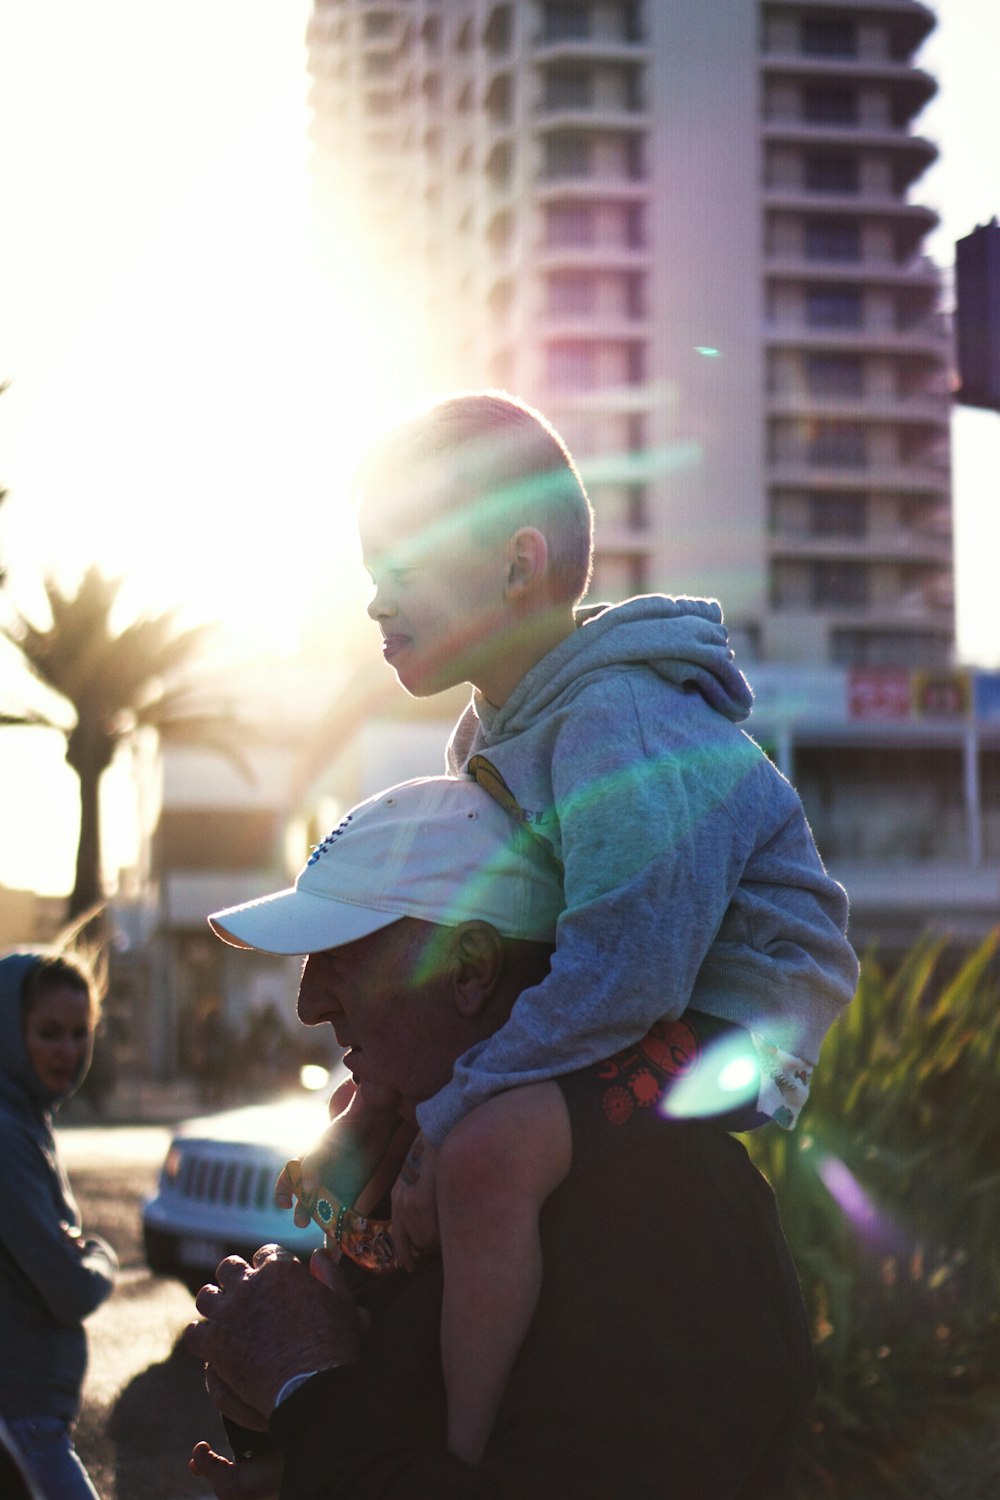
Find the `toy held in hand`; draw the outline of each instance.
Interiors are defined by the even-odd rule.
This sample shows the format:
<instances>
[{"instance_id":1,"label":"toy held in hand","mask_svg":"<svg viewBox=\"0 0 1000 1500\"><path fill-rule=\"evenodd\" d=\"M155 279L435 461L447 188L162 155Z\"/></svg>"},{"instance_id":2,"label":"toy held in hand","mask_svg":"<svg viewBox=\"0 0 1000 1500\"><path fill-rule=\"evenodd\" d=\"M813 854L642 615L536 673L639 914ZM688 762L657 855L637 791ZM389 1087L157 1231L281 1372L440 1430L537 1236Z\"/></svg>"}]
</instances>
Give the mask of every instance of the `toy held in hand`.
<instances>
[{"instance_id":1,"label":"toy held in hand","mask_svg":"<svg viewBox=\"0 0 1000 1500\"><path fill-rule=\"evenodd\" d=\"M367 1270L379 1274L394 1272L402 1268L393 1239L391 1221L369 1219L339 1199L332 1191L324 1187L314 1190L303 1189L301 1160L294 1158L288 1161L285 1169L294 1194L314 1222L319 1225L337 1250Z\"/></svg>"}]
</instances>

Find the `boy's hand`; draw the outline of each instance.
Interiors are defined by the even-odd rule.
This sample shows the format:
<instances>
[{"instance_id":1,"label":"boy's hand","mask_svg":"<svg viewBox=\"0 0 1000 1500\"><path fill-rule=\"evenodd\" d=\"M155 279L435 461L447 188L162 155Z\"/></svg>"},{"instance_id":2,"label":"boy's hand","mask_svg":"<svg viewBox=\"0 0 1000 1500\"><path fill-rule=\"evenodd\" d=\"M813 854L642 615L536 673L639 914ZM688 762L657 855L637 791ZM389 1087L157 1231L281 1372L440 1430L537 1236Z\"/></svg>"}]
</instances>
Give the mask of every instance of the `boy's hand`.
<instances>
[{"instance_id":1,"label":"boy's hand","mask_svg":"<svg viewBox=\"0 0 1000 1500\"><path fill-rule=\"evenodd\" d=\"M332 1123L302 1160L303 1186L305 1190L332 1189L345 1203L354 1204L362 1190L374 1176L400 1122L396 1112L399 1096L386 1090L363 1090L348 1080L333 1093L329 1106ZM283 1169L275 1183L274 1200L277 1208L294 1209L294 1224L302 1229L311 1223L308 1213L295 1198L287 1172Z\"/></svg>"},{"instance_id":2,"label":"boy's hand","mask_svg":"<svg viewBox=\"0 0 1000 1500\"><path fill-rule=\"evenodd\" d=\"M393 1239L404 1269L412 1271L420 1254L440 1245L435 1186L435 1177L437 1150L419 1133L415 1139L394 1186L391 1194Z\"/></svg>"}]
</instances>

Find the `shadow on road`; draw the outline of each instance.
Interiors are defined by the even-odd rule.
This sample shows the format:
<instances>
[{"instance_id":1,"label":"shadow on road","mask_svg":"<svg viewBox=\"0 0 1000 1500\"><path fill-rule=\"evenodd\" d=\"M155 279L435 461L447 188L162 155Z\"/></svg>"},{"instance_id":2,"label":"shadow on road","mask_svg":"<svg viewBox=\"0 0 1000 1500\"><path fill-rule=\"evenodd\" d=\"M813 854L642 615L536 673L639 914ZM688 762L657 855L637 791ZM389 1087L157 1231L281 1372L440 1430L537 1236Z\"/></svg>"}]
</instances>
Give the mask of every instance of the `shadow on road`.
<instances>
[{"instance_id":1,"label":"shadow on road","mask_svg":"<svg viewBox=\"0 0 1000 1500\"><path fill-rule=\"evenodd\" d=\"M195 1442L207 1438L220 1452L230 1452L221 1421L206 1397L201 1366L186 1352L178 1339L167 1358L143 1370L124 1387L106 1414L104 1422L77 1430L77 1445L103 1500L180 1500L212 1494L206 1483L191 1476L185 1465Z\"/></svg>"}]
</instances>

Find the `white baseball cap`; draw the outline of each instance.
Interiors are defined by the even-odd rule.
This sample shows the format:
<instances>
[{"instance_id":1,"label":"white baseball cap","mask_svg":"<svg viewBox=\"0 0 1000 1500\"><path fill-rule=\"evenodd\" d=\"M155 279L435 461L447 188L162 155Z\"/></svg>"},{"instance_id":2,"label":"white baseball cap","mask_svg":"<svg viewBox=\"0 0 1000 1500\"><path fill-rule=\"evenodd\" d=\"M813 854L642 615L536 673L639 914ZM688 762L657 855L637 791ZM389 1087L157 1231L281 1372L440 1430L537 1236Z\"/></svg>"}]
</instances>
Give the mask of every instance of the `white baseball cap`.
<instances>
[{"instance_id":1,"label":"white baseball cap","mask_svg":"<svg viewBox=\"0 0 1000 1500\"><path fill-rule=\"evenodd\" d=\"M285 955L315 953L355 941L407 916L450 927L475 918L489 923L505 936L554 943L556 923L564 904L561 874L553 856L471 777L418 778L390 788L354 807L313 852L292 888L211 914L207 920L217 935L232 946Z\"/></svg>"}]
</instances>

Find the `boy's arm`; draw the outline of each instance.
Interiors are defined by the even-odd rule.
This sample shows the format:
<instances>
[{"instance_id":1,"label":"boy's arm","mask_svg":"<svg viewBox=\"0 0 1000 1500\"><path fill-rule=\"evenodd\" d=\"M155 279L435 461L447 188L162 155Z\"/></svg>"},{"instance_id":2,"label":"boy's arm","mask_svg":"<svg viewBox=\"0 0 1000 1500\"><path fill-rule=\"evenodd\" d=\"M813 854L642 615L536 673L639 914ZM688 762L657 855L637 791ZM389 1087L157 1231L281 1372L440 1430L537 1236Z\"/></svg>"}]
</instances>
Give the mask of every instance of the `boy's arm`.
<instances>
[{"instance_id":1,"label":"boy's arm","mask_svg":"<svg viewBox=\"0 0 1000 1500\"><path fill-rule=\"evenodd\" d=\"M646 745L626 681L616 693L604 696L597 712L587 718L587 734L563 735L552 761L552 784L558 810L565 872L566 908L559 923L551 971L543 983L522 993L506 1026L457 1060L451 1083L417 1109L420 1126L431 1143L439 1145L453 1125L481 1101L501 1089L554 1076L605 1058L640 1039L657 1019L677 1017L689 1004L697 975L719 930L758 837L752 777L772 774L756 745L737 733L707 734L694 729L662 751L666 735L659 729L659 753ZM846 911L829 911L826 939L833 960L840 956ZM802 817L804 871L811 856L819 884L838 890L825 876ZM832 980L831 1010L847 1003L853 988L846 970ZM802 950L803 986L810 981L811 954ZM797 957L782 955L782 975L793 975ZM798 807L789 788L789 808Z\"/></svg>"}]
</instances>

